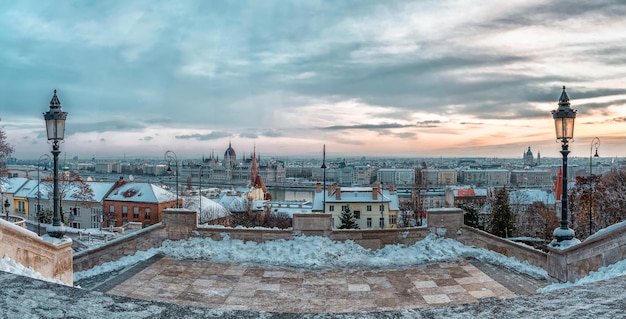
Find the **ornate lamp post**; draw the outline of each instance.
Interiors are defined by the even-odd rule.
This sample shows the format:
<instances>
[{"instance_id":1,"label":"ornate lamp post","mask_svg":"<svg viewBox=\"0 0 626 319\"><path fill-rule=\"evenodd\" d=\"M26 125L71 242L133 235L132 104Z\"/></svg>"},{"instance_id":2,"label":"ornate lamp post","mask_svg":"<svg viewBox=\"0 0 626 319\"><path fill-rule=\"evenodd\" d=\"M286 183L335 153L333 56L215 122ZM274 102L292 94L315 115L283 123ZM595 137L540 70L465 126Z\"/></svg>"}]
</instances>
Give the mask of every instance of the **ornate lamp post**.
<instances>
[{"instance_id":1,"label":"ornate lamp post","mask_svg":"<svg viewBox=\"0 0 626 319\"><path fill-rule=\"evenodd\" d=\"M323 187L322 191L323 201L323 213L325 213L325 208L326 196L326 169L327 167L325 163L325 145L324 143L323 150L323 164L321 165L321 169L323 169Z\"/></svg>"},{"instance_id":2,"label":"ornate lamp post","mask_svg":"<svg viewBox=\"0 0 626 319\"><path fill-rule=\"evenodd\" d=\"M46 165L43 170L47 170L47 164L48 164L50 160L50 156L48 154L44 154L39 157L38 161L37 170L37 201L36 216L38 224L38 235L41 236L40 224L41 220L41 216L40 195L40 185L41 181L40 176L40 172L41 160L45 160Z\"/></svg>"},{"instance_id":3,"label":"ornate lamp post","mask_svg":"<svg viewBox=\"0 0 626 319\"><path fill-rule=\"evenodd\" d=\"M384 228L384 209L383 198L384 190L383 183L381 180L380 185L381 200L380 209L381 216L380 220L379 225L381 229Z\"/></svg>"},{"instance_id":4,"label":"ornate lamp post","mask_svg":"<svg viewBox=\"0 0 626 319\"><path fill-rule=\"evenodd\" d=\"M173 160L175 161L176 169L175 175L176 187L176 208L179 208L179 196L178 183L179 167L177 158L176 154L172 151L168 150L164 155L165 160L168 161L168 167L167 171L171 173L172 171L170 166L170 162Z\"/></svg>"},{"instance_id":5,"label":"ornate lamp post","mask_svg":"<svg viewBox=\"0 0 626 319\"><path fill-rule=\"evenodd\" d=\"M563 159L562 189L561 204L561 218L560 227L554 230L553 235L557 245L562 241L566 240L570 240L574 238L574 231L568 227L568 209L567 172L567 157L570 152L568 149L569 140L573 139L574 123L576 115L576 110L571 109L568 95L567 95L565 86L563 86L563 90L560 97L557 110L552 111L553 118L555 122L556 136L557 140L560 140L562 149L561 152Z\"/></svg>"},{"instance_id":6,"label":"ornate lamp post","mask_svg":"<svg viewBox=\"0 0 626 319\"><path fill-rule=\"evenodd\" d=\"M5 199L4 205L4 209L6 216L6 220L8 223L9 219L9 214L10 204L8 200L9 199Z\"/></svg>"},{"instance_id":7,"label":"ornate lamp post","mask_svg":"<svg viewBox=\"0 0 626 319\"><path fill-rule=\"evenodd\" d=\"M62 111L60 102L56 94L56 88L54 94L50 103L50 107L49 111L43 114L46 123L47 139L52 142L53 146L51 152L53 155L53 221L52 226L48 227L47 232L51 237L62 238L65 233L65 228L60 221L60 203L58 181L58 155L60 154L59 145L59 141L64 141L65 121L67 117L67 112Z\"/></svg>"},{"instance_id":8,"label":"ornate lamp post","mask_svg":"<svg viewBox=\"0 0 626 319\"><path fill-rule=\"evenodd\" d=\"M589 207L589 235L593 234L592 233L592 220L593 190L593 181L594 175L593 177L592 163L592 155L594 147L595 149L595 154L593 157L599 158L598 151L598 149L600 145L600 140L597 136L592 140L591 144L589 161L590 175L590 184Z\"/></svg>"},{"instance_id":9,"label":"ornate lamp post","mask_svg":"<svg viewBox=\"0 0 626 319\"><path fill-rule=\"evenodd\" d=\"M203 213L202 212L202 186L203 170L203 166L201 163L200 167L199 182L199 214Z\"/></svg>"}]
</instances>

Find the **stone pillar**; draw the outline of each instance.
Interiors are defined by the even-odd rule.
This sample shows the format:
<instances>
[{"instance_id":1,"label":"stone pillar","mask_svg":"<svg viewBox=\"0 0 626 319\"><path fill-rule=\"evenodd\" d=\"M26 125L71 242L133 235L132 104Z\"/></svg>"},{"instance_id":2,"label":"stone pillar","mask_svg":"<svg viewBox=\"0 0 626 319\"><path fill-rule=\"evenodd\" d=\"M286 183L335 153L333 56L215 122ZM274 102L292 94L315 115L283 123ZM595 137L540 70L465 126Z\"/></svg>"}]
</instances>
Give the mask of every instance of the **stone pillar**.
<instances>
[{"instance_id":1,"label":"stone pillar","mask_svg":"<svg viewBox=\"0 0 626 319\"><path fill-rule=\"evenodd\" d=\"M439 236L452 238L456 238L459 230L464 224L464 211L459 208L435 208L427 210L427 226L430 232Z\"/></svg>"},{"instance_id":2,"label":"stone pillar","mask_svg":"<svg viewBox=\"0 0 626 319\"><path fill-rule=\"evenodd\" d=\"M332 216L329 214L314 214L305 213L301 214L293 214L293 229L294 235L318 236L322 236L329 237L332 232Z\"/></svg>"},{"instance_id":3,"label":"stone pillar","mask_svg":"<svg viewBox=\"0 0 626 319\"><path fill-rule=\"evenodd\" d=\"M191 235L193 230L198 227L198 220L197 211L170 208L163 210L162 215L163 217L162 222L166 229L167 237L168 239L173 240L188 239Z\"/></svg>"},{"instance_id":4,"label":"stone pillar","mask_svg":"<svg viewBox=\"0 0 626 319\"><path fill-rule=\"evenodd\" d=\"M6 255L13 260L25 267L29 267L38 272L45 277L59 280L70 286L73 286L73 275L72 240L66 237L59 239L49 237L45 240L33 232L24 229L16 225L10 224L3 221L0 224L0 256Z\"/></svg>"}]
</instances>

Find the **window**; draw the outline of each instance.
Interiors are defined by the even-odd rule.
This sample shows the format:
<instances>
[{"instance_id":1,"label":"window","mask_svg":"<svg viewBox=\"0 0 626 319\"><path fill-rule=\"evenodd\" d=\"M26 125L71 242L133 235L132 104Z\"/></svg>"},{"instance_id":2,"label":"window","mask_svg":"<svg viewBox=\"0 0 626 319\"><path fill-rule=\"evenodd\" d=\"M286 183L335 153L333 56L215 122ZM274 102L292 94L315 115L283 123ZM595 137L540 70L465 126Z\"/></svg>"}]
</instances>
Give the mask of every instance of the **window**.
<instances>
[{"instance_id":1,"label":"window","mask_svg":"<svg viewBox=\"0 0 626 319\"><path fill-rule=\"evenodd\" d=\"M138 219L139 215L139 208L137 207L133 207L133 218Z\"/></svg>"},{"instance_id":2,"label":"window","mask_svg":"<svg viewBox=\"0 0 626 319\"><path fill-rule=\"evenodd\" d=\"M367 205L366 210L369 212L373 211L372 210L372 205Z\"/></svg>"},{"instance_id":3,"label":"window","mask_svg":"<svg viewBox=\"0 0 626 319\"><path fill-rule=\"evenodd\" d=\"M384 228L384 218L380 217L382 218L379 218L379 226L380 228Z\"/></svg>"},{"instance_id":4,"label":"window","mask_svg":"<svg viewBox=\"0 0 626 319\"><path fill-rule=\"evenodd\" d=\"M122 206L122 216L123 218L127 218L128 211L128 207L126 206Z\"/></svg>"},{"instance_id":5,"label":"window","mask_svg":"<svg viewBox=\"0 0 626 319\"><path fill-rule=\"evenodd\" d=\"M115 212L114 207L114 205L110 205L109 207L109 211L110 213L114 213Z\"/></svg>"},{"instance_id":6,"label":"window","mask_svg":"<svg viewBox=\"0 0 626 319\"><path fill-rule=\"evenodd\" d=\"M334 210L334 205L329 205L329 211L333 212Z\"/></svg>"},{"instance_id":7,"label":"window","mask_svg":"<svg viewBox=\"0 0 626 319\"><path fill-rule=\"evenodd\" d=\"M372 228L372 218L367 218L367 228Z\"/></svg>"},{"instance_id":8,"label":"window","mask_svg":"<svg viewBox=\"0 0 626 319\"><path fill-rule=\"evenodd\" d=\"M392 225L396 224L397 223L397 219L396 215L390 215L389 218L389 224Z\"/></svg>"},{"instance_id":9,"label":"window","mask_svg":"<svg viewBox=\"0 0 626 319\"><path fill-rule=\"evenodd\" d=\"M150 218L150 208L145 208L145 219L149 220Z\"/></svg>"},{"instance_id":10,"label":"window","mask_svg":"<svg viewBox=\"0 0 626 319\"><path fill-rule=\"evenodd\" d=\"M81 227L81 226L80 222L72 222L71 225L72 228L75 228L80 229Z\"/></svg>"},{"instance_id":11,"label":"window","mask_svg":"<svg viewBox=\"0 0 626 319\"><path fill-rule=\"evenodd\" d=\"M382 204L379 206L379 209L382 213L384 210L384 204Z\"/></svg>"},{"instance_id":12,"label":"window","mask_svg":"<svg viewBox=\"0 0 626 319\"><path fill-rule=\"evenodd\" d=\"M347 205L342 205L341 207L341 211L343 212L348 211L346 210L350 207Z\"/></svg>"},{"instance_id":13,"label":"window","mask_svg":"<svg viewBox=\"0 0 626 319\"><path fill-rule=\"evenodd\" d=\"M360 219L361 215L360 217L360 211L354 211L354 218L356 219Z\"/></svg>"}]
</instances>

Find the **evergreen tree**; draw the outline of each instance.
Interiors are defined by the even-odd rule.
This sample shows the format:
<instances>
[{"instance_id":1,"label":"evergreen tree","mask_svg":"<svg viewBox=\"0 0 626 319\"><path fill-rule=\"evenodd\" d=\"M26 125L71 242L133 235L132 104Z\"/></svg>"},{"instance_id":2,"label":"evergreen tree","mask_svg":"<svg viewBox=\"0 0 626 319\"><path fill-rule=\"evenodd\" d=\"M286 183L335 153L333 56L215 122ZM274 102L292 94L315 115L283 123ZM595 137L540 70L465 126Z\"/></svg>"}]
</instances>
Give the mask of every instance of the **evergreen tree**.
<instances>
[{"instance_id":1,"label":"evergreen tree","mask_svg":"<svg viewBox=\"0 0 626 319\"><path fill-rule=\"evenodd\" d=\"M355 218L349 207L350 206L346 206L344 210L342 212L340 218L341 224L340 229L358 229L359 227L355 220Z\"/></svg>"},{"instance_id":2,"label":"evergreen tree","mask_svg":"<svg viewBox=\"0 0 626 319\"><path fill-rule=\"evenodd\" d=\"M490 225L490 233L500 237L510 237L515 229L514 218L509 205L509 194L505 187L501 189L497 190L495 198L492 204L492 219Z\"/></svg>"},{"instance_id":3,"label":"evergreen tree","mask_svg":"<svg viewBox=\"0 0 626 319\"><path fill-rule=\"evenodd\" d=\"M464 210L464 224L471 227L476 228L480 228L479 225L479 219L478 210L473 204L469 203L467 204L462 204L460 208Z\"/></svg>"}]
</instances>

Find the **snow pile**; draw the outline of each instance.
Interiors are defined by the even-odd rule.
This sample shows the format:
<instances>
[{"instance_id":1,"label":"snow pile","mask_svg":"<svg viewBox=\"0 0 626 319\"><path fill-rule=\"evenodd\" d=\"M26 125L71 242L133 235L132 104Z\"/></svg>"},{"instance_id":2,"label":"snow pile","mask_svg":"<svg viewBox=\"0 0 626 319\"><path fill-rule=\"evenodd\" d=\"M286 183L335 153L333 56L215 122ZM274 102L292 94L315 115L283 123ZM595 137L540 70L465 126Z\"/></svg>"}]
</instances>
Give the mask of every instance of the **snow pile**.
<instances>
[{"instance_id":1,"label":"snow pile","mask_svg":"<svg viewBox=\"0 0 626 319\"><path fill-rule=\"evenodd\" d=\"M586 277L581 278L574 282L561 283L557 283L538 289L538 292L545 292L553 290L577 286L594 282L626 275L626 259L616 263L608 266L599 268L598 271L589 273Z\"/></svg>"},{"instance_id":2,"label":"snow pile","mask_svg":"<svg viewBox=\"0 0 626 319\"><path fill-rule=\"evenodd\" d=\"M82 279L87 278L101 274L124 268L133 265L137 263L148 259L159 253L159 248L153 248L146 251L137 251L134 255L130 256L126 256L119 259L115 261L104 263L100 265L85 271L79 272L74 272L73 278L75 282Z\"/></svg>"},{"instance_id":3,"label":"snow pile","mask_svg":"<svg viewBox=\"0 0 626 319\"><path fill-rule=\"evenodd\" d=\"M324 237L312 236L301 236L291 240L277 240L260 243L231 239L225 234L223 240L217 241L207 238L195 238L177 241L165 241L161 247L142 252L138 252L133 256L124 257L118 261L104 264L83 272L73 274L75 281L119 269L144 260L158 253L179 259L197 259L215 262L247 264L254 264L262 266L289 267L308 269L331 269L354 268L388 269L408 267L422 264L454 260L461 258L473 257L482 261L497 265L538 278L548 279L547 271L513 258L504 256L485 249L466 246L456 241L431 235L411 246L397 245L390 245L375 251L364 248L353 241L337 242Z\"/></svg>"},{"instance_id":4,"label":"snow pile","mask_svg":"<svg viewBox=\"0 0 626 319\"><path fill-rule=\"evenodd\" d=\"M615 230L626 226L626 220L609 226L598 231L587 238L586 237L585 241L588 241L598 237L606 233L612 232Z\"/></svg>"},{"instance_id":5,"label":"snow pile","mask_svg":"<svg viewBox=\"0 0 626 319\"><path fill-rule=\"evenodd\" d=\"M33 278L63 285L67 285L65 283L59 280L45 277L31 268L27 268L23 266L23 265L19 263L14 261L5 254L3 258L0 261L0 271L3 271Z\"/></svg>"}]
</instances>

